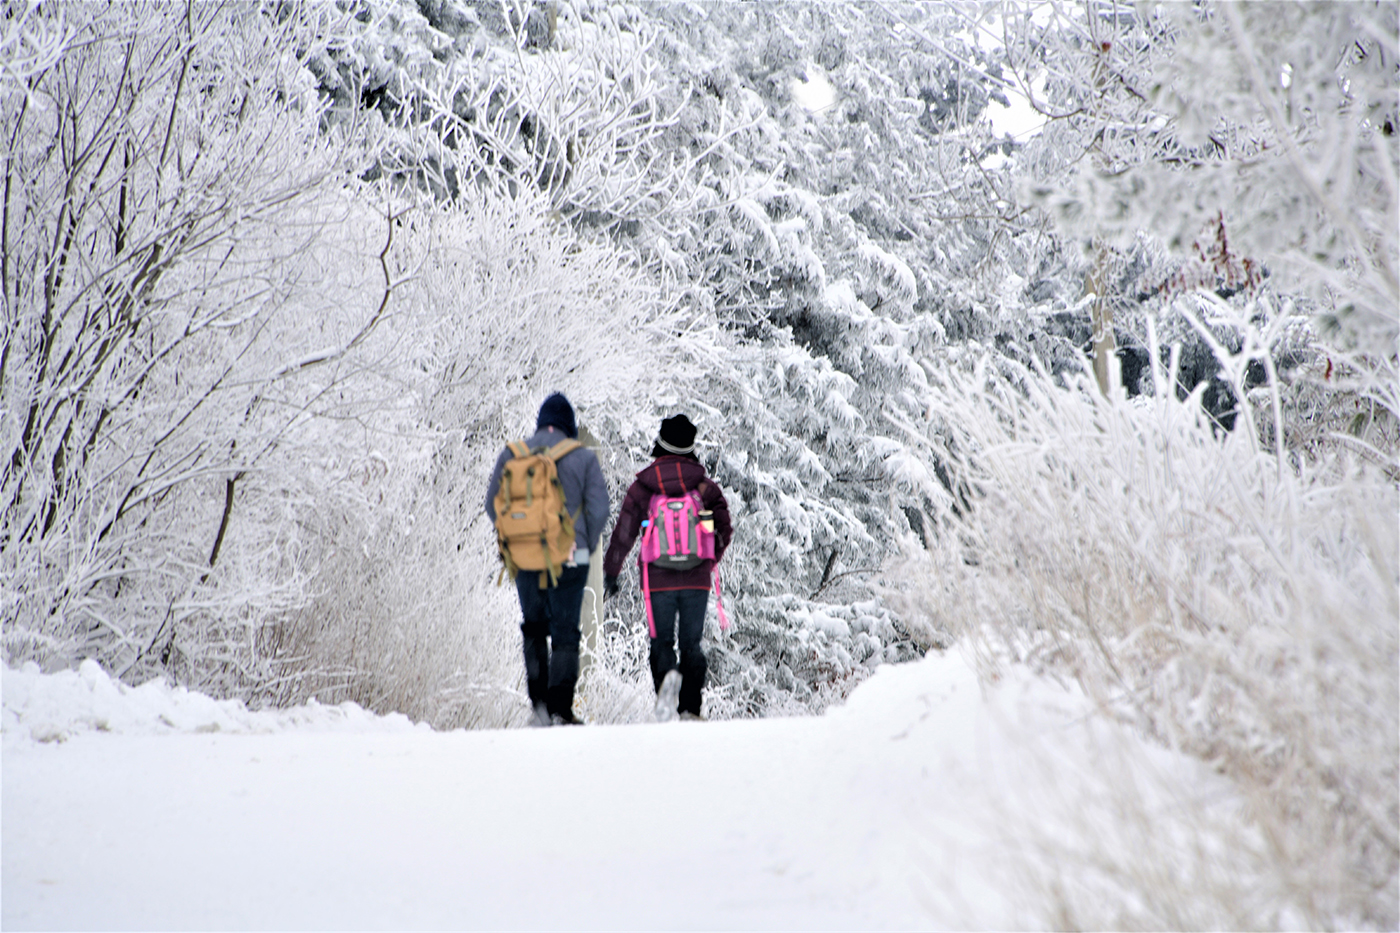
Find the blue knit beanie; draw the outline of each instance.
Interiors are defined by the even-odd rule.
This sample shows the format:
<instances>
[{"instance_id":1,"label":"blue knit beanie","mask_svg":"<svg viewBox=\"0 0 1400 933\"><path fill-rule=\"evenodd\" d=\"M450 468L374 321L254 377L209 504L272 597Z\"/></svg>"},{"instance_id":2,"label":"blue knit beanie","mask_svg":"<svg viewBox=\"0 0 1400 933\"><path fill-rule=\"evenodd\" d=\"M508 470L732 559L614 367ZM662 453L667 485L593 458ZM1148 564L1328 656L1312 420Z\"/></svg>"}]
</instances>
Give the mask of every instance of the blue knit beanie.
<instances>
[{"instance_id":1,"label":"blue knit beanie","mask_svg":"<svg viewBox=\"0 0 1400 933\"><path fill-rule=\"evenodd\" d=\"M541 430L548 426L553 426L564 432L569 438L577 438L578 432L573 408L565 396L560 393L554 393L547 398L541 406L537 420L537 430Z\"/></svg>"}]
</instances>

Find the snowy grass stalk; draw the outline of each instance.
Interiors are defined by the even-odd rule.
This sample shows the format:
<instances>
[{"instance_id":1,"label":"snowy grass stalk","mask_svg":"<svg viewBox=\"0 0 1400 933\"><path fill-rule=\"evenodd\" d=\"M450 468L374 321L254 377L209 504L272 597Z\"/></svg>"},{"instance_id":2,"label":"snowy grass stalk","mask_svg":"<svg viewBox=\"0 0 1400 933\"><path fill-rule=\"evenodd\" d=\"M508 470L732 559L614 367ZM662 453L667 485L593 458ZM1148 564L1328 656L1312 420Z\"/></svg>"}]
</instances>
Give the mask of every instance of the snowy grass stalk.
<instances>
[{"instance_id":1,"label":"snowy grass stalk","mask_svg":"<svg viewBox=\"0 0 1400 933\"><path fill-rule=\"evenodd\" d=\"M896 570L900 578L921 581L894 595L910 618L961 633L975 644L988 677L1009 657L1072 677L1108 711L1173 747L1207 759L1246 789L1280 897L1310 926L1393 926L1397 921L1398 736L1397 637L1397 492L1393 478L1339 446L1317 458L1282 460L1243 429L1226 434L1203 418L1197 397L1104 398L1089 384L1057 387L1049 378L984 362L939 377L945 402L942 422L922 434L928 455L950 465L971 493L972 508L960 517L946 500L931 551L911 556ZM1146 908L1107 920L1112 925L1172 924L1171 916ZM1065 890L1067 916L1083 916L1090 900ZM1281 914L1265 911L1227 923L1272 925ZM1174 897L1192 898L1191 886L1179 876Z\"/></svg>"},{"instance_id":2,"label":"snowy grass stalk","mask_svg":"<svg viewBox=\"0 0 1400 933\"><path fill-rule=\"evenodd\" d=\"M264 701L280 707L315 697L326 704L352 700L376 712L396 711L438 727L501 727L522 723L525 703L518 635L510 617L515 595L510 587L495 588L490 577L469 572L487 560L484 543L464 541L451 513L428 496L404 501L427 484L410 473L385 491L399 494L374 513L348 507L333 514L318 513L316 525L308 530L317 550L313 599L266 631L259 647L274 663L281 677L265 691Z\"/></svg>"},{"instance_id":3,"label":"snowy grass stalk","mask_svg":"<svg viewBox=\"0 0 1400 933\"><path fill-rule=\"evenodd\" d=\"M604 619L598 628L596 644L590 655L590 662L578 685L578 706L581 714L591 722L614 723L646 722L652 720L655 697L648 659L649 641L644 630L635 623L629 625L623 618L613 616Z\"/></svg>"},{"instance_id":4,"label":"snowy grass stalk","mask_svg":"<svg viewBox=\"0 0 1400 933\"><path fill-rule=\"evenodd\" d=\"M1007 887L1027 911L1027 924L1066 930L1128 930L1291 929L1308 925L1271 867L1263 835L1242 818L1241 797L1231 792L1224 779L1191 779L1182 773L1181 762L1160 751L1155 759L1141 748L1103 735L1094 743L1095 767L1066 773L1063 762L1041 736L1029 738L1022 773L1034 776L1030 798L1002 813L999 836L1006 851L1021 853L1007 864Z\"/></svg>"}]
</instances>

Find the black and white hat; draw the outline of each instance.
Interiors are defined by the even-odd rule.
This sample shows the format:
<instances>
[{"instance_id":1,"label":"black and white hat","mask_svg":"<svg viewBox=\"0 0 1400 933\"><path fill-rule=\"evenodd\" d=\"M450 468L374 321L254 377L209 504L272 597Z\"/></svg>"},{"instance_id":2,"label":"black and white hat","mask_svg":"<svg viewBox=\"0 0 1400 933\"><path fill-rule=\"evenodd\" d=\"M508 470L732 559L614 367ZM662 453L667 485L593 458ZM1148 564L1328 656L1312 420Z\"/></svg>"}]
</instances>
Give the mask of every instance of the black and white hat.
<instances>
[{"instance_id":1,"label":"black and white hat","mask_svg":"<svg viewBox=\"0 0 1400 933\"><path fill-rule=\"evenodd\" d=\"M684 414L679 414L665 419L661 422L660 432L656 444L663 450L669 453L679 455L693 455L697 429Z\"/></svg>"}]
</instances>

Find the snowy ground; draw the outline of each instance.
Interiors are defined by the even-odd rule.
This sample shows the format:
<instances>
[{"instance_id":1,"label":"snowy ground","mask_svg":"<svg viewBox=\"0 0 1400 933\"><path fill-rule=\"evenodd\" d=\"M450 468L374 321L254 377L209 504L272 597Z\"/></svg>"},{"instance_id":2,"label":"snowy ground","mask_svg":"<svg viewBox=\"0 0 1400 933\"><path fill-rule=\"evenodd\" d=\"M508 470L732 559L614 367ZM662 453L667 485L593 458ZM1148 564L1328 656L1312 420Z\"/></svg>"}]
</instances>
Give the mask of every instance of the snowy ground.
<instances>
[{"instance_id":1,"label":"snowy ground","mask_svg":"<svg viewBox=\"0 0 1400 933\"><path fill-rule=\"evenodd\" d=\"M845 705L821 718L443 733L348 706L255 713L156 683L133 689L114 684L90 661L78 672L43 676L33 667L3 672L3 924L4 929L527 928L1027 928L1049 923L1043 886L1068 849L1123 853L1191 826L1238 819L1231 787L1197 763L1150 746L1093 716L1080 695L1017 672L985 692L957 651L906 665L882 667ZM1135 827L1121 817L1124 784L1153 825Z\"/></svg>"}]
</instances>

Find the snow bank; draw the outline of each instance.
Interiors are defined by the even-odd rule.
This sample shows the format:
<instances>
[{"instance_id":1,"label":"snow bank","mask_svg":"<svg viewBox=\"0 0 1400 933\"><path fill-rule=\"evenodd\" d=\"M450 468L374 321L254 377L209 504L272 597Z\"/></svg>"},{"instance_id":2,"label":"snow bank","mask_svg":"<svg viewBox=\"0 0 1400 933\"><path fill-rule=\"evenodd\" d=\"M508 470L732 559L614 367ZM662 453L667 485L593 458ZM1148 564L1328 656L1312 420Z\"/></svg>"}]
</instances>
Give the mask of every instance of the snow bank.
<instances>
[{"instance_id":1,"label":"snow bank","mask_svg":"<svg viewBox=\"0 0 1400 933\"><path fill-rule=\"evenodd\" d=\"M76 671L44 675L34 666L4 671L3 927L91 929L783 929L1040 928L1064 921L1063 902L1104 905L1076 925L1089 928L1233 928L1299 926L1299 916L1275 912L1267 925L1217 906L1277 899L1256 881L1241 800L1230 783L1202 763L1155 746L1099 715L1083 693L1013 666L985 684L959 650L910 663L882 665L843 704L823 716L665 724L435 732L399 716L375 717L350 704L255 712L154 681L133 689L114 682L90 661ZM558 798L567 773L567 807L541 805ZM1232 897L1214 901L1201 892L1218 889Z\"/></svg>"},{"instance_id":2,"label":"snow bank","mask_svg":"<svg viewBox=\"0 0 1400 933\"><path fill-rule=\"evenodd\" d=\"M44 675L35 663L29 662L19 669L5 668L3 675L3 734L5 742L62 742L77 734L91 731L130 734L209 733L274 733L293 729L317 732L395 732L430 728L423 724L416 726L404 715L376 716L351 701L328 707L314 702L284 710L251 711L239 700L220 701L155 679L135 688L111 679L94 660L84 660L77 670Z\"/></svg>"}]
</instances>

